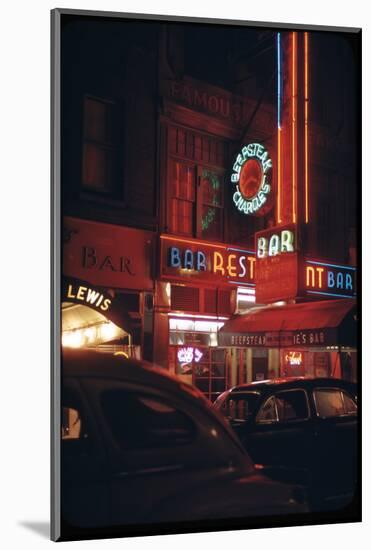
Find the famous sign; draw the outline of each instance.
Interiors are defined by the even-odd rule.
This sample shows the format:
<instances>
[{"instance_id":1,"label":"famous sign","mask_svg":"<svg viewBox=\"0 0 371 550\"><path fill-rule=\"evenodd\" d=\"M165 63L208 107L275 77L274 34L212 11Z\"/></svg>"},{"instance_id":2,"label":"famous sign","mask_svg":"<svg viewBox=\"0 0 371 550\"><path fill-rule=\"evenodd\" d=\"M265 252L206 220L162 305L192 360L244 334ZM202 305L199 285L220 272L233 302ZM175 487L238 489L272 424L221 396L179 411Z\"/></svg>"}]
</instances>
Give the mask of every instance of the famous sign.
<instances>
[{"instance_id":1,"label":"famous sign","mask_svg":"<svg viewBox=\"0 0 371 550\"><path fill-rule=\"evenodd\" d=\"M263 145L256 143L251 143L241 149L235 160L231 177L231 182L235 187L235 191L233 195L233 201L237 209L244 214L249 215L264 215L272 205L272 202L268 200L271 194L271 188L270 175L272 167L272 162L268 152Z\"/></svg>"}]
</instances>

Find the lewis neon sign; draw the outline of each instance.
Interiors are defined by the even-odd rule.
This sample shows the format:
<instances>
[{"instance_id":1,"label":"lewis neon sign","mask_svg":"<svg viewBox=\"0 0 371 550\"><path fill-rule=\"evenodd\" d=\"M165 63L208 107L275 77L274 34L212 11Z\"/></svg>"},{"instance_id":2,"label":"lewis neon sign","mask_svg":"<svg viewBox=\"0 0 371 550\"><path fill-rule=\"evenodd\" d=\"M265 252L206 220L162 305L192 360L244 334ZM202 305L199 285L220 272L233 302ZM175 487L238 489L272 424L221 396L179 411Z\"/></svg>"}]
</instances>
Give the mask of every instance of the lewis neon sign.
<instances>
[{"instance_id":1,"label":"lewis neon sign","mask_svg":"<svg viewBox=\"0 0 371 550\"><path fill-rule=\"evenodd\" d=\"M231 183L235 185L235 191L233 195L233 201L237 209L242 213L248 215L264 215L272 205L268 199L271 193L270 173L272 168L272 161L268 152L263 145L256 143L250 143L239 152L235 160L231 177Z\"/></svg>"}]
</instances>

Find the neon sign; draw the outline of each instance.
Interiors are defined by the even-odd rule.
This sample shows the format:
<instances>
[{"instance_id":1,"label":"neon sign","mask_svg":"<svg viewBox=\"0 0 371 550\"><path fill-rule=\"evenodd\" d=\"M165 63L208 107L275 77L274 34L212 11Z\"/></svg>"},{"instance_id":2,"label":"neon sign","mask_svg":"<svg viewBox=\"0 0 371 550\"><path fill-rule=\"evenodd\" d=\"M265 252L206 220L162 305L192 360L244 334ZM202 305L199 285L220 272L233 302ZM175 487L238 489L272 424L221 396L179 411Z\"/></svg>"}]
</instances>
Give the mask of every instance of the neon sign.
<instances>
[{"instance_id":1,"label":"neon sign","mask_svg":"<svg viewBox=\"0 0 371 550\"><path fill-rule=\"evenodd\" d=\"M177 353L177 358L179 363L183 365L186 365L193 362L194 360L197 364L200 361L203 356L203 354L198 348L188 347L183 347L185 348L180 348Z\"/></svg>"},{"instance_id":2,"label":"neon sign","mask_svg":"<svg viewBox=\"0 0 371 550\"><path fill-rule=\"evenodd\" d=\"M65 298L66 301L72 301L77 303L81 302L89 306L97 309L102 311L106 311L110 308L112 301L108 296L101 292L87 286L68 284L67 286Z\"/></svg>"},{"instance_id":3,"label":"neon sign","mask_svg":"<svg viewBox=\"0 0 371 550\"><path fill-rule=\"evenodd\" d=\"M218 273L224 276L235 278L244 278L249 270L251 279L254 279L254 269L255 257L247 255L238 255L235 253L224 254L218 251L213 251L209 257L211 261L210 270L216 274ZM198 271L207 271L208 267L206 261L206 254L201 250L194 251L187 249L183 251L177 247L170 247L169 252L169 264L171 267Z\"/></svg>"},{"instance_id":4,"label":"neon sign","mask_svg":"<svg viewBox=\"0 0 371 550\"><path fill-rule=\"evenodd\" d=\"M291 366L301 366L302 364L302 353L300 352L294 351L290 351L285 354L285 362L287 363Z\"/></svg>"},{"instance_id":5,"label":"neon sign","mask_svg":"<svg viewBox=\"0 0 371 550\"><path fill-rule=\"evenodd\" d=\"M161 235L162 277L201 282L212 282L253 286L255 278L255 268L256 258L254 252L237 247L194 240L177 238Z\"/></svg>"},{"instance_id":6,"label":"neon sign","mask_svg":"<svg viewBox=\"0 0 371 550\"><path fill-rule=\"evenodd\" d=\"M260 260L260 258L264 258L268 256L275 256L279 254L290 252L294 252L294 232L289 230L282 230L279 234L275 233L271 235L269 239L263 236L257 237L257 256Z\"/></svg>"},{"instance_id":7,"label":"neon sign","mask_svg":"<svg viewBox=\"0 0 371 550\"><path fill-rule=\"evenodd\" d=\"M336 297L352 297L356 295L356 290L355 286L356 280L356 268L352 266L345 266L312 260L307 259L305 266L305 277L304 286L307 293L315 295L326 295Z\"/></svg>"},{"instance_id":8,"label":"neon sign","mask_svg":"<svg viewBox=\"0 0 371 550\"><path fill-rule=\"evenodd\" d=\"M233 201L237 209L241 212L247 215L264 215L267 209L267 203L268 197L271 191L271 185L269 181L269 173L272 167L272 162L267 151L264 146L258 143L251 143L242 148L241 152L236 157L231 178L231 182L236 185L236 189L233 195Z\"/></svg>"}]
</instances>

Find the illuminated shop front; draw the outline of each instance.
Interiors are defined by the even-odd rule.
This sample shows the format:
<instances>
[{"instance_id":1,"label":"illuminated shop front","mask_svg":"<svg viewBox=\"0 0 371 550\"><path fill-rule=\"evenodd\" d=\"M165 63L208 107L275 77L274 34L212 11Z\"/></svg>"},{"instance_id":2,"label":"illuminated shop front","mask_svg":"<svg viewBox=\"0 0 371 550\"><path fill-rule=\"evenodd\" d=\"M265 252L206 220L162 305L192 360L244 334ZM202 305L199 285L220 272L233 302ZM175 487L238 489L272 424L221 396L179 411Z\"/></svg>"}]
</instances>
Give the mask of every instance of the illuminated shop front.
<instances>
[{"instance_id":1,"label":"illuminated shop front","mask_svg":"<svg viewBox=\"0 0 371 550\"><path fill-rule=\"evenodd\" d=\"M228 351L225 347L218 345L218 332L234 312L245 312L255 301L255 294L253 282L255 258L251 251L222 244L162 235L160 241L161 272L159 285L164 288L164 307L166 303L168 346L168 364L170 371L180 375L185 381L198 387L209 399L213 400L230 385L227 356Z\"/></svg>"},{"instance_id":2,"label":"illuminated shop front","mask_svg":"<svg viewBox=\"0 0 371 550\"><path fill-rule=\"evenodd\" d=\"M356 362L357 356L357 320L355 299L333 299L285 305L272 305L255 309L244 315L231 319L219 331L219 344L237 349L244 348L253 356L258 349L262 357L267 357L266 365L262 364L260 369L250 370L239 383L269 378L302 376L313 377L337 377L353 381L357 380Z\"/></svg>"},{"instance_id":3,"label":"illuminated shop front","mask_svg":"<svg viewBox=\"0 0 371 550\"><path fill-rule=\"evenodd\" d=\"M64 227L62 305L62 347L87 348L103 352L121 354L139 359L147 355L152 346L152 326L148 329L152 319L153 283L151 276L151 265L153 234L149 232L69 217L63 219Z\"/></svg>"}]
</instances>

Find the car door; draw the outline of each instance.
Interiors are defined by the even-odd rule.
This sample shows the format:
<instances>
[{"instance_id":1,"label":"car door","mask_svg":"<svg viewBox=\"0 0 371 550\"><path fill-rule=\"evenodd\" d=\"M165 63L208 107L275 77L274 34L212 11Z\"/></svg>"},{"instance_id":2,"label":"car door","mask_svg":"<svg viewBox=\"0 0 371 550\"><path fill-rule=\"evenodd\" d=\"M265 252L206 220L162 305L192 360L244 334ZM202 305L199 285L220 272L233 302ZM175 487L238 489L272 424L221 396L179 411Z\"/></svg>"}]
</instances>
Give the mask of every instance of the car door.
<instances>
[{"instance_id":1,"label":"car door","mask_svg":"<svg viewBox=\"0 0 371 550\"><path fill-rule=\"evenodd\" d=\"M182 507L181 500L173 495L186 495L190 493L192 485L203 483L228 467L228 461L224 459L228 453L225 451L219 454L214 452L213 446L208 446L207 442L212 439L208 422L200 422L188 402L186 407L181 400L155 389L118 381L100 380L99 381L87 380L84 383L93 407L100 419L100 424L110 456L111 474L112 524L120 525L150 521L154 514L159 518L162 503L173 499L173 506Z\"/></svg>"},{"instance_id":2,"label":"car door","mask_svg":"<svg viewBox=\"0 0 371 550\"><path fill-rule=\"evenodd\" d=\"M258 463L275 466L283 466L293 468L307 468L313 437L313 430L311 422L309 404L307 392L302 388L282 390L266 397L254 418L249 424L245 434L245 445L252 458Z\"/></svg>"},{"instance_id":3,"label":"car door","mask_svg":"<svg viewBox=\"0 0 371 550\"><path fill-rule=\"evenodd\" d=\"M318 387L313 390L313 397L316 411L315 428L315 444L314 448L316 459L315 464L316 484L325 488L327 493L354 492L357 475L357 405L352 396L342 388Z\"/></svg>"},{"instance_id":4,"label":"car door","mask_svg":"<svg viewBox=\"0 0 371 550\"><path fill-rule=\"evenodd\" d=\"M252 416L256 407L260 396L259 392L250 391L242 392L229 393L219 408L218 408L228 421L238 437L241 438L246 428L246 424Z\"/></svg>"},{"instance_id":5,"label":"car door","mask_svg":"<svg viewBox=\"0 0 371 550\"><path fill-rule=\"evenodd\" d=\"M107 458L101 443L91 411L87 402L82 393L78 380L66 377L63 381L61 418L62 422L61 433L61 504L63 520L72 526L85 527L108 525L109 517L109 488L107 472Z\"/></svg>"}]
</instances>

